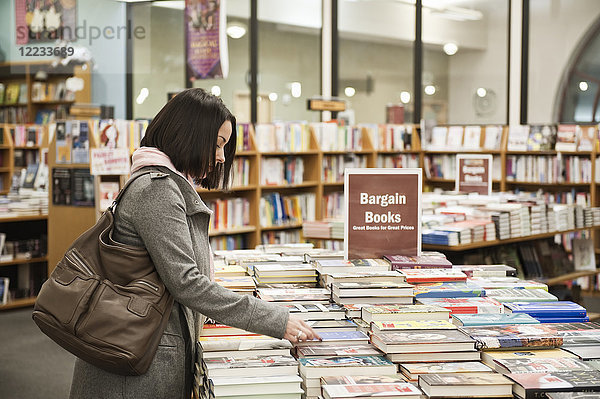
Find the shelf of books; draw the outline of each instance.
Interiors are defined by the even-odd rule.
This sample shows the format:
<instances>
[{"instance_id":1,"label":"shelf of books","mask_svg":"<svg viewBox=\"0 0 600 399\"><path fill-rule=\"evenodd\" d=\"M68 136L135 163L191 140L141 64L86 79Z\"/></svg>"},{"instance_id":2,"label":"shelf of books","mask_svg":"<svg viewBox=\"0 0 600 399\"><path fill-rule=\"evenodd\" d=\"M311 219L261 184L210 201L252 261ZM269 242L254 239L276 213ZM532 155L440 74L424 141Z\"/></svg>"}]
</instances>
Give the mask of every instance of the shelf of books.
<instances>
[{"instance_id":1,"label":"shelf of books","mask_svg":"<svg viewBox=\"0 0 600 399\"><path fill-rule=\"evenodd\" d=\"M344 261L340 252L314 248L309 244L260 245L254 250L216 251L215 274L218 283L240 294L253 295L289 310L290 314L305 320L323 340L292 343L208 320L198 338L194 385L194 398L242 395L247 399L266 397L266 392L277 392L278 397L315 399L320 398L336 399L373 396L414 398L435 397L538 397L561 398L572 391L600 392L598 364L600 357L600 324L592 321L599 316L576 303L557 297L548 285L517 277L518 269L505 265L475 265L453 264L440 253L414 257L389 255L382 258Z\"/></svg>"}]
</instances>

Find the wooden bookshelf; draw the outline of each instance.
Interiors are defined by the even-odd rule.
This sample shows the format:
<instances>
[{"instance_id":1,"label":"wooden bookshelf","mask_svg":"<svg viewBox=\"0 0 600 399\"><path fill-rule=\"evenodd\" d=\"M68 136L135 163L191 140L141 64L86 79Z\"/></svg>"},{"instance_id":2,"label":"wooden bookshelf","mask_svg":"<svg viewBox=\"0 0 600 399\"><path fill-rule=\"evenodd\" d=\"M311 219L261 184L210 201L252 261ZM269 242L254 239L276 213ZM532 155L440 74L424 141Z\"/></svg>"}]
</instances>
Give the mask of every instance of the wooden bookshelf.
<instances>
[{"instance_id":1,"label":"wooden bookshelf","mask_svg":"<svg viewBox=\"0 0 600 399\"><path fill-rule=\"evenodd\" d=\"M484 241L461 245L451 246L427 244L423 244L422 247L424 250L443 251L458 252L481 248L483 248L501 245L517 243L541 239L550 238L558 234L565 234L589 230L593 230L595 227L589 227L585 228L580 228L546 233L521 237L512 238L503 240Z\"/></svg>"},{"instance_id":2,"label":"wooden bookshelf","mask_svg":"<svg viewBox=\"0 0 600 399\"><path fill-rule=\"evenodd\" d=\"M36 298L37 297L32 297L30 298L22 298L9 301L8 303L4 305L0 305L0 311L1 311L20 308L26 307L34 305Z\"/></svg>"},{"instance_id":3,"label":"wooden bookshelf","mask_svg":"<svg viewBox=\"0 0 600 399\"><path fill-rule=\"evenodd\" d=\"M1 262L0 263L0 267L6 266L10 266L14 265L32 263L40 263L49 261L47 256L44 257L33 258L27 259L16 259L11 261Z\"/></svg>"},{"instance_id":4,"label":"wooden bookshelf","mask_svg":"<svg viewBox=\"0 0 600 399\"><path fill-rule=\"evenodd\" d=\"M541 281L548 285L554 285L573 280L579 278L584 277L588 277L593 276L600 273L600 269L589 271L578 271L558 276L545 279Z\"/></svg>"}]
</instances>

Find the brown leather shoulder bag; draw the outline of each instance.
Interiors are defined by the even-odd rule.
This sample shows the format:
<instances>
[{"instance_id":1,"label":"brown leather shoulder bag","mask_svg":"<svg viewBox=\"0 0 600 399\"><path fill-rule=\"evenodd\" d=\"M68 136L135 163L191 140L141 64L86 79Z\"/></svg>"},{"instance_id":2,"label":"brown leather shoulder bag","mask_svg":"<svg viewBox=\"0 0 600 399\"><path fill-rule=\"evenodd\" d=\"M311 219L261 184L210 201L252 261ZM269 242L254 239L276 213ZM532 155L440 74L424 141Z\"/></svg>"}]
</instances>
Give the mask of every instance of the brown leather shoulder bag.
<instances>
[{"instance_id":1,"label":"brown leather shoulder bag","mask_svg":"<svg viewBox=\"0 0 600 399\"><path fill-rule=\"evenodd\" d=\"M146 372L154 357L171 312L173 299L162 282L146 249L122 244L111 239L114 223L113 209L130 183L138 177L151 172L142 172L131 177L120 192L112 206L107 209L95 225L76 239L43 285L36 300L32 317L35 322L44 333L65 349L85 361L109 372L124 375L140 375Z\"/></svg>"}]
</instances>

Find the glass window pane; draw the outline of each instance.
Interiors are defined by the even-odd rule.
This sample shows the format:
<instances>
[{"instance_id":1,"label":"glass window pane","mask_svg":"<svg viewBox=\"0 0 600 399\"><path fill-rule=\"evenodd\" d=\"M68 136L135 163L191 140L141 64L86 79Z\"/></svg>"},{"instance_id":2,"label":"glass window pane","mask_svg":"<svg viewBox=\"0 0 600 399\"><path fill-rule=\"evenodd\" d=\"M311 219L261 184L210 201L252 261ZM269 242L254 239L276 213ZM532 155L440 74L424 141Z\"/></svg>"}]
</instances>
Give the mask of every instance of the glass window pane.
<instances>
[{"instance_id":1,"label":"glass window pane","mask_svg":"<svg viewBox=\"0 0 600 399\"><path fill-rule=\"evenodd\" d=\"M258 0L259 31L258 56L258 122L271 122L277 120L296 120L319 121L321 113L307 110L307 99L321 94L320 79L321 59L320 54L322 9L321 0Z\"/></svg>"},{"instance_id":2,"label":"glass window pane","mask_svg":"<svg viewBox=\"0 0 600 399\"><path fill-rule=\"evenodd\" d=\"M413 101L413 45L415 37L415 9L414 5L400 3L396 1L359 2L350 0L340 0L338 12L339 38L339 96L348 100L349 108L354 111L355 123L386 123L386 107L393 103L400 111L395 122L412 123Z\"/></svg>"},{"instance_id":3,"label":"glass window pane","mask_svg":"<svg viewBox=\"0 0 600 399\"><path fill-rule=\"evenodd\" d=\"M475 124L506 123L506 109L508 62L507 50L508 46L508 1L500 0L464 0L425 3L423 10L423 118L438 124Z\"/></svg>"},{"instance_id":4,"label":"glass window pane","mask_svg":"<svg viewBox=\"0 0 600 399\"><path fill-rule=\"evenodd\" d=\"M595 33L594 26L600 14L600 2L592 0L571 1L567 0L530 0L528 102L528 123L571 122L579 121L576 118L591 119L593 104L583 98L587 98L596 90L580 91L578 87L579 81L588 80L572 76L576 71L580 48L588 42L590 33ZM589 73L590 58L583 59L582 72ZM593 59L599 59L596 50L596 54L590 54ZM581 100L575 98L580 94L584 96ZM595 76L600 78L600 73L596 72ZM561 106L565 108L561 113Z\"/></svg>"},{"instance_id":5,"label":"glass window pane","mask_svg":"<svg viewBox=\"0 0 600 399\"><path fill-rule=\"evenodd\" d=\"M176 92L186 87L185 76L185 61L184 12L182 7L162 7L166 2L157 2L153 3L132 4L134 26L144 26L147 34L144 40L133 40L133 118L146 118L153 117L167 101L168 93ZM249 90L246 81L249 66L249 0L232 0L227 2L227 26L240 28L243 33L238 39L235 35L227 35L228 45L229 73L226 79L211 79L195 80L192 87L201 87L220 96L241 122L249 121L249 105L247 111L245 105L234 102L236 92Z\"/></svg>"}]
</instances>

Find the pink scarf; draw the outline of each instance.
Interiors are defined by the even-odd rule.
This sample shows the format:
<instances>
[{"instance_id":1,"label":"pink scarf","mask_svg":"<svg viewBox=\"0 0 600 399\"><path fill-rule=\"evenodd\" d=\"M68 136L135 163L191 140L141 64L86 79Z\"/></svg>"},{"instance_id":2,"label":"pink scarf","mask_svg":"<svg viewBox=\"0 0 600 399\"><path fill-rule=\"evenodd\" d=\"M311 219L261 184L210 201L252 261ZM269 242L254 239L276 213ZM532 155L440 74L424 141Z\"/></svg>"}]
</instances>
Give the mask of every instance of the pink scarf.
<instances>
[{"instance_id":1,"label":"pink scarf","mask_svg":"<svg viewBox=\"0 0 600 399\"><path fill-rule=\"evenodd\" d=\"M149 166L163 166L186 179L195 190L193 179L189 176L186 176L176 169L169 157L165 153L154 147L140 147L132 154L132 161L131 174L132 174L142 168Z\"/></svg>"},{"instance_id":2,"label":"pink scarf","mask_svg":"<svg viewBox=\"0 0 600 399\"><path fill-rule=\"evenodd\" d=\"M177 174L181 176L196 190L193 180L190 176L186 176L175 168L170 158L165 153L154 147L140 147L133 153L132 158L131 174L147 166L162 166L167 168ZM214 262L211 249L209 243L210 257L210 280L214 282Z\"/></svg>"}]
</instances>

